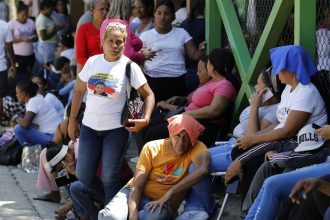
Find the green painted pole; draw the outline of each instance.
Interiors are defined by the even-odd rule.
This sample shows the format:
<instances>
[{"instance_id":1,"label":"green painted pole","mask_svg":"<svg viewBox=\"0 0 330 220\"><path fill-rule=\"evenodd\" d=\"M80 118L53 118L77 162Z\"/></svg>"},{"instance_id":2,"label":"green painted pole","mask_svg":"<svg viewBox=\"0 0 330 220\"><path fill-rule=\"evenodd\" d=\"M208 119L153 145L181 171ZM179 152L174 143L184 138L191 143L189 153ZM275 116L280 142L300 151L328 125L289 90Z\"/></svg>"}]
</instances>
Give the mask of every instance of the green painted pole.
<instances>
[{"instance_id":1,"label":"green painted pole","mask_svg":"<svg viewBox=\"0 0 330 220\"><path fill-rule=\"evenodd\" d=\"M209 54L213 49L222 47L221 46L221 41L222 43L221 35L222 29L221 31L222 22L219 11L215 0L206 0L206 6L205 10L206 16L206 39L205 37L207 44L207 53Z\"/></svg>"},{"instance_id":2,"label":"green painted pole","mask_svg":"<svg viewBox=\"0 0 330 220\"><path fill-rule=\"evenodd\" d=\"M314 59L315 61L316 53L316 0L295 0L295 9L294 24L295 22L294 29L294 43L295 45L299 45L305 47L310 54L313 60Z\"/></svg>"},{"instance_id":3,"label":"green painted pole","mask_svg":"<svg viewBox=\"0 0 330 220\"><path fill-rule=\"evenodd\" d=\"M262 69L266 68L270 60L269 55L269 50L274 47L276 47L281 36L284 28L287 22L289 16L290 16L293 5L293 0L275 0L273 7L259 41L250 65L247 71L247 76L246 80L248 81L251 86L255 84L260 73ZM251 94L251 91L247 91L247 92Z\"/></svg>"},{"instance_id":4,"label":"green painted pole","mask_svg":"<svg viewBox=\"0 0 330 220\"><path fill-rule=\"evenodd\" d=\"M251 61L251 57L239 22L232 0L215 0L218 4L219 9L221 16L228 38L229 42L235 58L237 67L242 78L245 74L247 69Z\"/></svg>"}]
</instances>

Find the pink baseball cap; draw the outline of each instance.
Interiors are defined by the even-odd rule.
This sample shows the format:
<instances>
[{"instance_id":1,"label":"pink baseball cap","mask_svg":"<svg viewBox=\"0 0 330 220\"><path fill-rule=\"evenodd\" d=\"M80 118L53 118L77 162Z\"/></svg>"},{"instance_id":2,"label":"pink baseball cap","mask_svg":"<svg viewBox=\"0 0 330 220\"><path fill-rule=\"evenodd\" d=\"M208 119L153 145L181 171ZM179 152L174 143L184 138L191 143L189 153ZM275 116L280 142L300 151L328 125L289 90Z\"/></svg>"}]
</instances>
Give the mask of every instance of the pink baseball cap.
<instances>
[{"instance_id":1,"label":"pink baseball cap","mask_svg":"<svg viewBox=\"0 0 330 220\"><path fill-rule=\"evenodd\" d=\"M125 26L127 31L128 31L127 29L128 25L127 21L121 19L113 18L107 18L109 19L105 19L102 24L100 30L100 39L103 39L107 26L111 23L119 23Z\"/></svg>"}]
</instances>

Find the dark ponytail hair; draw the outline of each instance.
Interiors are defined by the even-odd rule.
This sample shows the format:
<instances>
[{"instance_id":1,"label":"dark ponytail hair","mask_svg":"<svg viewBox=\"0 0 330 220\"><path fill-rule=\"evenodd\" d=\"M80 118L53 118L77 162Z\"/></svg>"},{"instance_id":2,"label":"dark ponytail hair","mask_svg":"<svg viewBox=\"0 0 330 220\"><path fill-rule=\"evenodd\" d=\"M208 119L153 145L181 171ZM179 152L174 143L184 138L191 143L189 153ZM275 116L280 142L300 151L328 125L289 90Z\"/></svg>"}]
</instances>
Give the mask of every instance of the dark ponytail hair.
<instances>
[{"instance_id":1,"label":"dark ponytail hair","mask_svg":"<svg viewBox=\"0 0 330 220\"><path fill-rule=\"evenodd\" d=\"M236 90L237 92L239 89L240 85L232 74L232 71L235 65L235 60L232 53L229 49L217 48L213 50L212 50L208 57L208 61L212 64L217 72L222 75L228 80L232 83Z\"/></svg>"},{"instance_id":2,"label":"dark ponytail hair","mask_svg":"<svg viewBox=\"0 0 330 220\"><path fill-rule=\"evenodd\" d=\"M39 89L38 85L34 83L29 79L30 80L22 80L17 83L17 87L27 94L30 98L36 96Z\"/></svg>"},{"instance_id":3,"label":"dark ponytail hair","mask_svg":"<svg viewBox=\"0 0 330 220\"><path fill-rule=\"evenodd\" d=\"M84 114L85 109L86 107L86 105L83 101L80 106L80 108L76 117L77 117L76 122L77 120L78 125L81 126ZM70 102L66 108L65 113L66 117L68 117L69 119L71 112L72 102Z\"/></svg>"},{"instance_id":4,"label":"dark ponytail hair","mask_svg":"<svg viewBox=\"0 0 330 220\"><path fill-rule=\"evenodd\" d=\"M17 3L17 13L24 11L28 11L28 7L24 2L20 1Z\"/></svg>"}]
</instances>

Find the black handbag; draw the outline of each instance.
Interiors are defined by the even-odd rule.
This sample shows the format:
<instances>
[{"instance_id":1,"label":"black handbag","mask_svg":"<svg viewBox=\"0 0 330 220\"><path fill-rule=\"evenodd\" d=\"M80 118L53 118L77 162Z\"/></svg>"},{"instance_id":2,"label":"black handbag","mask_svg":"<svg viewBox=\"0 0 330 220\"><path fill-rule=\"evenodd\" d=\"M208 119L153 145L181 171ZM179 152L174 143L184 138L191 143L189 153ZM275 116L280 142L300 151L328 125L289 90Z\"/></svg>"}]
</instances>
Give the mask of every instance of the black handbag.
<instances>
[{"instance_id":1,"label":"black handbag","mask_svg":"<svg viewBox=\"0 0 330 220\"><path fill-rule=\"evenodd\" d=\"M22 148L15 137L14 137L4 145L0 150L0 164L3 165L16 165L20 163L21 162Z\"/></svg>"},{"instance_id":2,"label":"black handbag","mask_svg":"<svg viewBox=\"0 0 330 220\"><path fill-rule=\"evenodd\" d=\"M130 81L131 77L131 65L132 61L129 61L126 65L125 73L127 81L128 82L126 88L126 101L122 111L121 118L121 124L126 127L135 126L132 124L128 124L128 119L140 119L143 117L144 109L144 102L137 91L132 87Z\"/></svg>"}]
</instances>

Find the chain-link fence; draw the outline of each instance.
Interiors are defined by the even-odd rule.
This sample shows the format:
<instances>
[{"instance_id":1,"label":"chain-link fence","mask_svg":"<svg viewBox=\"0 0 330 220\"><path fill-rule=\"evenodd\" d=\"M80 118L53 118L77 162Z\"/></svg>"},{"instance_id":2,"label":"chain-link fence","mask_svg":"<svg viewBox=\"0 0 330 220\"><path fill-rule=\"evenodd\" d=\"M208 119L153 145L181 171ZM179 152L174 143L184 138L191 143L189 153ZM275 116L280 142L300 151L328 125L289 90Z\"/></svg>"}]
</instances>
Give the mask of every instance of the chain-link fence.
<instances>
[{"instance_id":1,"label":"chain-link fence","mask_svg":"<svg viewBox=\"0 0 330 220\"><path fill-rule=\"evenodd\" d=\"M245 36L251 56L253 55L273 6L275 1L276 0L233 0L239 20ZM317 0L317 17L316 21L317 28L316 35L317 59L318 69L330 70L330 0ZM277 45L286 45L293 44L294 38L294 18L293 11L292 12L283 31L280 39Z\"/></svg>"}]
</instances>

